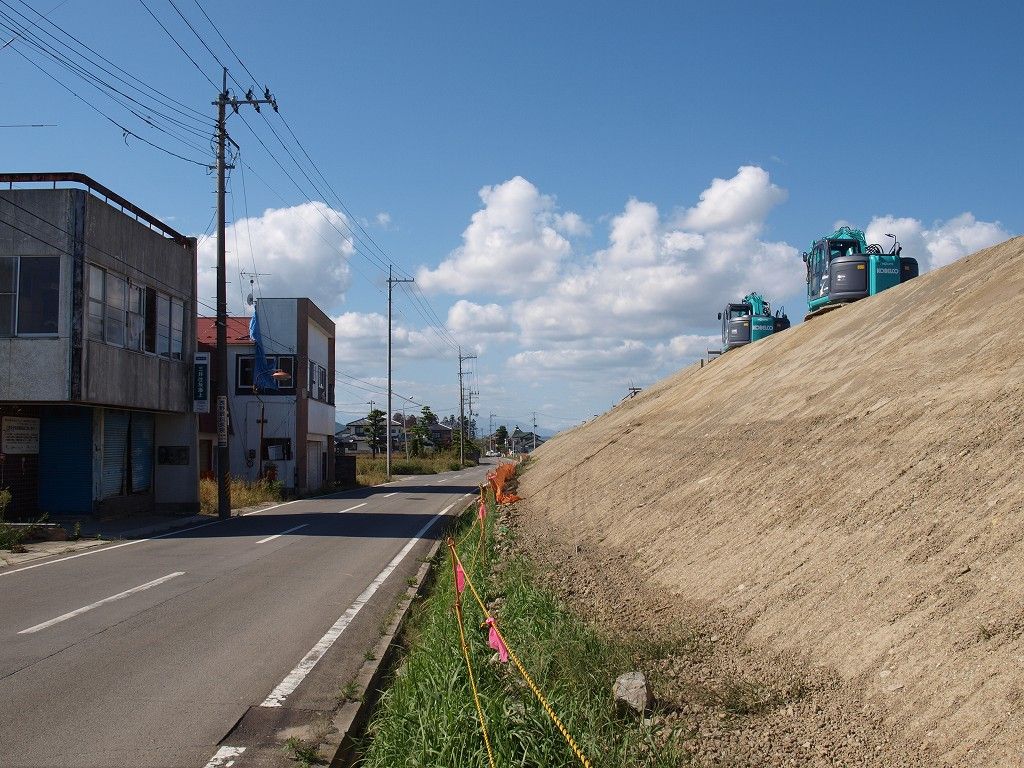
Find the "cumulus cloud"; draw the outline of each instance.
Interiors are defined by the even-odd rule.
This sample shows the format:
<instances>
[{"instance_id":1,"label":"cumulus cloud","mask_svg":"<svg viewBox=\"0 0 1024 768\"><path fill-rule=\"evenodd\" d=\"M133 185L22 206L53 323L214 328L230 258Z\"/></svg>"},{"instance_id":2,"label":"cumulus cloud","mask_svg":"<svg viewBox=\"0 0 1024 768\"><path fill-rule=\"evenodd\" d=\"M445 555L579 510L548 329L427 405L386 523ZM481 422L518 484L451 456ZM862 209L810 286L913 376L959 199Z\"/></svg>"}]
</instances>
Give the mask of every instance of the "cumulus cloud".
<instances>
[{"instance_id":1,"label":"cumulus cloud","mask_svg":"<svg viewBox=\"0 0 1024 768\"><path fill-rule=\"evenodd\" d=\"M458 294L480 291L501 294L529 294L556 277L560 265L572 252L572 246L563 232L569 235L583 233L585 224L575 213L556 213L554 198L541 194L534 184L519 176L500 184L482 188L479 194L484 207L474 213L463 235L463 244L435 269L421 268L416 279L425 290Z\"/></svg>"},{"instance_id":2,"label":"cumulus cloud","mask_svg":"<svg viewBox=\"0 0 1024 768\"><path fill-rule=\"evenodd\" d=\"M785 196L759 168L741 168L731 180L716 179L701 196L701 203L673 221L664 221L655 204L631 198L609 224L608 247L566 270L542 295L517 301L514 315L522 333L522 342L529 347L558 343L607 346L608 338L656 342L679 335L685 328L713 328L716 314L724 303L755 289L771 297L793 295L802 285L803 266L796 249L784 243L763 241L759 236L771 201ZM682 225L691 218L703 231L689 231ZM752 202L755 190L761 192L760 202Z\"/></svg>"},{"instance_id":3,"label":"cumulus cloud","mask_svg":"<svg viewBox=\"0 0 1024 768\"><path fill-rule=\"evenodd\" d=\"M336 359L339 366L356 364L359 370L381 371L387 368L387 317L381 313L347 312L334 317L336 345ZM412 328L397 322L392 324L392 350L395 357L418 359L439 358L445 357L447 353L436 338L427 331Z\"/></svg>"},{"instance_id":4,"label":"cumulus cloud","mask_svg":"<svg viewBox=\"0 0 1024 768\"><path fill-rule=\"evenodd\" d=\"M319 202L308 202L294 207L266 210L261 216L239 220L226 228L229 313L240 314L244 306L244 296L250 289L248 278L238 275L239 271L259 271L259 291L266 297L309 297L327 313L338 310L351 283L348 261L353 253L352 243L342 234L348 231L345 215ZM216 238L206 238L198 246L199 276L198 296L201 302L214 306L216 294ZM199 306L200 314L213 314L207 307Z\"/></svg>"},{"instance_id":5,"label":"cumulus cloud","mask_svg":"<svg viewBox=\"0 0 1024 768\"><path fill-rule=\"evenodd\" d=\"M681 227L699 232L743 226L750 222L762 222L772 208L785 200L787 192L771 182L767 171L757 166L741 166L734 177L727 179L715 178L708 189L701 193L699 203L685 211L679 221Z\"/></svg>"},{"instance_id":6,"label":"cumulus cloud","mask_svg":"<svg viewBox=\"0 0 1024 768\"><path fill-rule=\"evenodd\" d=\"M886 237L886 232L896 235L903 247L902 255L916 258L922 272L944 266L964 256L1006 240L1011 236L998 222L978 221L972 213L966 212L945 221L939 221L927 228L919 219L889 215L873 218L865 231L868 241L888 245L892 240Z\"/></svg>"}]
</instances>

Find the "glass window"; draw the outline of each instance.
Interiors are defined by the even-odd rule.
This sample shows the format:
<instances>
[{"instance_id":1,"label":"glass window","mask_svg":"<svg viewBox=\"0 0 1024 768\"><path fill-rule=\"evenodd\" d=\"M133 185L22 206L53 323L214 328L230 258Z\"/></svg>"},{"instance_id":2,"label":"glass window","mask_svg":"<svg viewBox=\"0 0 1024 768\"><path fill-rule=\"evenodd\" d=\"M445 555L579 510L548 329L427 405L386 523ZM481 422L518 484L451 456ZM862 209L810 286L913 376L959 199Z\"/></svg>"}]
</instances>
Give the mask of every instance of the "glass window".
<instances>
[{"instance_id":1,"label":"glass window","mask_svg":"<svg viewBox=\"0 0 1024 768\"><path fill-rule=\"evenodd\" d=\"M238 355L237 360L238 366L237 370L236 389L251 389L253 384L254 357L249 355Z\"/></svg>"},{"instance_id":2,"label":"glass window","mask_svg":"<svg viewBox=\"0 0 1024 768\"><path fill-rule=\"evenodd\" d=\"M170 318L170 297L158 292L157 297L156 332L156 351L158 355L165 356L170 356L170 335L171 331Z\"/></svg>"},{"instance_id":3,"label":"glass window","mask_svg":"<svg viewBox=\"0 0 1024 768\"><path fill-rule=\"evenodd\" d=\"M105 283L105 294L104 338L106 342L123 347L125 343L126 321L126 299L127 290L126 279L107 271Z\"/></svg>"},{"instance_id":4,"label":"glass window","mask_svg":"<svg viewBox=\"0 0 1024 768\"><path fill-rule=\"evenodd\" d=\"M17 329L18 334L58 334L60 257L22 257L20 260Z\"/></svg>"},{"instance_id":5,"label":"glass window","mask_svg":"<svg viewBox=\"0 0 1024 768\"><path fill-rule=\"evenodd\" d=\"M133 350L140 351L144 348L145 325L145 288L131 283L128 288L128 310L127 347Z\"/></svg>"},{"instance_id":6,"label":"glass window","mask_svg":"<svg viewBox=\"0 0 1024 768\"><path fill-rule=\"evenodd\" d=\"M317 366L317 400L326 401L326 370L321 366Z\"/></svg>"},{"instance_id":7,"label":"glass window","mask_svg":"<svg viewBox=\"0 0 1024 768\"><path fill-rule=\"evenodd\" d=\"M88 337L97 340L103 340L104 294L105 272L101 268L91 265L89 266L88 289L87 324Z\"/></svg>"},{"instance_id":8,"label":"glass window","mask_svg":"<svg viewBox=\"0 0 1024 768\"><path fill-rule=\"evenodd\" d=\"M10 337L14 335L14 315L16 304L17 257L1 257L0 262L0 337Z\"/></svg>"},{"instance_id":9,"label":"glass window","mask_svg":"<svg viewBox=\"0 0 1024 768\"><path fill-rule=\"evenodd\" d=\"M183 302L175 298L171 299L170 316L170 330L171 334L170 345L170 355L175 359L181 359L183 348Z\"/></svg>"},{"instance_id":10,"label":"glass window","mask_svg":"<svg viewBox=\"0 0 1024 768\"><path fill-rule=\"evenodd\" d=\"M294 388L294 357L288 356L280 356L277 360L277 365L278 369L286 373L289 378L279 381L279 387L285 389Z\"/></svg>"}]
</instances>

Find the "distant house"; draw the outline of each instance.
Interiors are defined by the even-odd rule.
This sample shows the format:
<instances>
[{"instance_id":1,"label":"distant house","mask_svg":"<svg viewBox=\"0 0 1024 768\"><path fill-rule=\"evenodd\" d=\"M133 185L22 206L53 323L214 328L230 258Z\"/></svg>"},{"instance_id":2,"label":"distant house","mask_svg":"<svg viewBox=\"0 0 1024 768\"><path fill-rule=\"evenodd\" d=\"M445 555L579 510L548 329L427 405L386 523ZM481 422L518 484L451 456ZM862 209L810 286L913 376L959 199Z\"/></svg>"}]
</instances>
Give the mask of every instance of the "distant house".
<instances>
[{"instance_id":1,"label":"distant house","mask_svg":"<svg viewBox=\"0 0 1024 768\"><path fill-rule=\"evenodd\" d=\"M336 443L343 452L361 454L372 454L373 450L369 438L369 431L370 423L368 418L364 417L348 423L343 428L335 433ZM401 424L393 422L390 429L392 450L404 450L406 432ZM381 453L385 452L386 448L382 440L376 452Z\"/></svg>"},{"instance_id":2,"label":"distant house","mask_svg":"<svg viewBox=\"0 0 1024 768\"><path fill-rule=\"evenodd\" d=\"M233 317L228 319L228 392L230 420L230 474L251 480L270 474L292 491L309 492L334 483L334 381L335 327L333 321L308 298L262 298L255 302L267 368L278 375L259 384L255 355L255 342L250 336L250 317ZM216 414L205 413L200 420L200 451L202 472L213 474L216 468ZM196 321L200 348L213 354L216 348L216 318L202 317Z\"/></svg>"},{"instance_id":3,"label":"distant house","mask_svg":"<svg viewBox=\"0 0 1024 768\"><path fill-rule=\"evenodd\" d=\"M17 518L87 514L124 515L156 509L198 511L198 469L193 401L194 311L196 304L196 240L185 236L84 174L0 174L0 328L0 475L14 497L7 515Z\"/></svg>"},{"instance_id":4,"label":"distant house","mask_svg":"<svg viewBox=\"0 0 1024 768\"><path fill-rule=\"evenodd\" d=\"M535 448L543 444L545 440L533 432L524 432L517 425L509 436L508 441L510 452L514 454L519 453L529 453Z\"/></svg>"}]
</instances>

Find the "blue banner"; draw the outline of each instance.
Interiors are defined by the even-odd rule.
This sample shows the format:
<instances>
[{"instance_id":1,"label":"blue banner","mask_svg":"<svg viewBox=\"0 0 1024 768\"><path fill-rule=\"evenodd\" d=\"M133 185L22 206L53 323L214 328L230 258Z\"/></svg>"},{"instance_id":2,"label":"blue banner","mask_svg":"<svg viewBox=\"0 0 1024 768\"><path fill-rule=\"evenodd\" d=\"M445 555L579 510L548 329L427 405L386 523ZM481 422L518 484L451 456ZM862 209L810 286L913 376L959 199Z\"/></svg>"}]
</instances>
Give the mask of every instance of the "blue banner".
<instances>
[{"instance_id":1,"label":"blue banner","mask_svg":"<svg viewBox=\"0 0 1024 768\"><path fill-rule=\"evenodd\" d=\"M255 355L253 373L253 388L255 392L278 389L278 382L271 376L275 369L268 363L261 335L258 317L258 303L249 324L249 334L255 344Z\"/></svg>"}]
</instances>

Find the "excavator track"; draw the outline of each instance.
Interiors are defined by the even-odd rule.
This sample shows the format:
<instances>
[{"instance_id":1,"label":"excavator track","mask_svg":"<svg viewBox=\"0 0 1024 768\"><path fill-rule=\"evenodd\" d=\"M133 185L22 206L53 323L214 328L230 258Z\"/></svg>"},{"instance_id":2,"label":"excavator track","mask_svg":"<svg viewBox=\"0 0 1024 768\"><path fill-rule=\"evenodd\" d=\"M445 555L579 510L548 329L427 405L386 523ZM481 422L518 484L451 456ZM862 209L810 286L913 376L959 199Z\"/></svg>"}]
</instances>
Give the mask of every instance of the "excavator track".
<instances>
[{"instance_id":1,"label":"excavator track","mask_svg":"<svg viewBox=\"0 0 1024 768\"><path fill-rule=\"evenodd\" d=\"M826 305L806 314L804 318L805 322L809 320L847 306L847 303L838 303L834 304Z\"/></svg>"}]
</instances>

